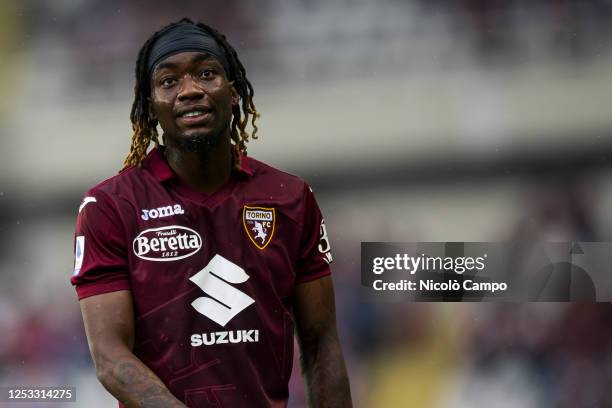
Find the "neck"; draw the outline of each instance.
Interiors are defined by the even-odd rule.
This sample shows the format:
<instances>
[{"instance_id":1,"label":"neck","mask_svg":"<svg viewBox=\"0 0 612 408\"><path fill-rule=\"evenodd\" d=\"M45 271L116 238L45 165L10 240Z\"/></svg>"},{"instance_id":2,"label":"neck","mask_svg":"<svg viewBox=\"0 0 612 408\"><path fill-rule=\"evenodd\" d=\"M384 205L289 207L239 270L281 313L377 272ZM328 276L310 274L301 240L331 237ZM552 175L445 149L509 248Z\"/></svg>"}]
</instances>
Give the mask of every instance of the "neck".
<instances>
[{"instance_id":1,"label":"neck","mask_svg":"<svg viewBox=\"0 0 612 408\"><path fill-rule=\"evenodd\" d=\"M229 181L231 175L232 165L232 161L230 137L228 131L228 135L223 135L219 143L213 147L204 155L198 152L188 151L170 140L166 140L165 156L170 166L182 181L196 190L206 193L212 193Z\"/></svg>"}]
</instances>

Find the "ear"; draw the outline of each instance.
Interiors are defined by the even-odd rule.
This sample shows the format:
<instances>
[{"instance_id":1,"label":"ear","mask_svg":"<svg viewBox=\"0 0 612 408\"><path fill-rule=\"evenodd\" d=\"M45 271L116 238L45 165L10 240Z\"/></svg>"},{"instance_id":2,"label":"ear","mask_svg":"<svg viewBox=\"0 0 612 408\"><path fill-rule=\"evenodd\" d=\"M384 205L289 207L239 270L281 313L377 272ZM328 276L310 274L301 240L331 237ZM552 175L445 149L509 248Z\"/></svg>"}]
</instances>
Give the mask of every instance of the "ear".
<instances>
[{"instance_id":1,"label":"ear","mask_svg":"<svg viewBox=\"0 0 612 408\"><path fill-rule=\"evenodd\" d=\"M234 85L235 81L230 81L229 84L232 97L232 106L236 106L238 105L240 100L240 96L237 91Z\"/></svg>"}]
</instances>

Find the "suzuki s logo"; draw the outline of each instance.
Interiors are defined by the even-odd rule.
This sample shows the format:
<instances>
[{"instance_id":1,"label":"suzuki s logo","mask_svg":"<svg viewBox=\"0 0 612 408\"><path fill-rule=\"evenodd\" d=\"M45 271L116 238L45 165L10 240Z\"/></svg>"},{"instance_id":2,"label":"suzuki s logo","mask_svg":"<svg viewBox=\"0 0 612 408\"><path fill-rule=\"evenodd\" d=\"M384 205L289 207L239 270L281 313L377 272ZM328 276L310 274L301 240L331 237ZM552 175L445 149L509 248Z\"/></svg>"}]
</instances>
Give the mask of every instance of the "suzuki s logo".
<instances>
[{"instance_id":1,"label":"suzuki s logo","mask_svg":"<svg viewBox=\"0 0 612 408\"><path fill-rule=\"evenodd\" d=\"M198 233L192 229L186 227L173 225L163 227L148 229L141 232L133 241L133 250L135 255L144 260L157 261L172 261L182 259L190 256L199 251L202 245L202 239Z\"/></svg>"},{"instance_id":2,"label":"suzuki s logo","mask_svg":"<svg viewBox=\"0 0 612 408\"><path fill-rule=\"evenodd\" d=\"M246 282L249 278L244 269L221 256L217 254L212 259L204 268L194 275L190 277L190 280L200 287L209 297L199 297L191 303L195 310L224 327L233 317L256 301L231 285Z\"/></svg>"}]
</instances>

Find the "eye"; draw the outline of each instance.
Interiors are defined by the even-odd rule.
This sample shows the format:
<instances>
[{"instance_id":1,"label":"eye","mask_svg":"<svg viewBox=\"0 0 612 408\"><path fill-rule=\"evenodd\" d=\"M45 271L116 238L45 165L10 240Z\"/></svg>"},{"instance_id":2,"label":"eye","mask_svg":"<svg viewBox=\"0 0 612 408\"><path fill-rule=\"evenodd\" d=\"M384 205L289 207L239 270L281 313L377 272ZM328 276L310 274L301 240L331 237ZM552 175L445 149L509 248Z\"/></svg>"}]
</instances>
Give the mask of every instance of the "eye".
<instances>
[{"instance_id":1,"label":"eye","mask_svg":"<svg viewBox=\"0 0 612 408\"><path fill-rule=\"evenodd\" d=\"M166 77L161 79L160 83L162 87L166 88L170 87L176 83L176 79L172 77Z\"/></svg>"},{"instance_id":2,"label":"eye","mask_svg":"<svg viewBox=\"0 0 612 408\"><path fill-rule=\"evenodd\" d=\"M201 78L208 79L212 78L214 75L214 71L210 69L203 70L200 76Z\"/></svg>"}]
</instances>

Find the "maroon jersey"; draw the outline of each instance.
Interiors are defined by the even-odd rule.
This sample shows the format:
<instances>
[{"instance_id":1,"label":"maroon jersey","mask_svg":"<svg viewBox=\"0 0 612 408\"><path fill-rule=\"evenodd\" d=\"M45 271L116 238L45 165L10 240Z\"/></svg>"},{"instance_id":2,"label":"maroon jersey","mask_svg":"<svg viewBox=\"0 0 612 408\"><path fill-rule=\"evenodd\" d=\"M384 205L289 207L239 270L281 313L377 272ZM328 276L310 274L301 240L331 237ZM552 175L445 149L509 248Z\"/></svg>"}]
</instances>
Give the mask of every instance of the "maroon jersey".
<instances>
[{"instance_id":1,"label":"maroon jersey","mask_svg":"<svg viewBox=\"0 0 612 408\"><path fill-rule=\"evenodd\" d=\"M136 326L135 355L156 373L174 395L190 407L286 406L293 356L293 338L294 326L292 307L296 285L328 275L331 256L323 219L311 190L304 181L251 158L243 157L240 171L234 172L229 182L212 194L201 193L182 183L166 162L161 147L151 152L142 167L131 167L88 191L79 209L75 235L75 268L71 281L75 286L79 298L120 290L130 290L134 300Z\"/></svg>"}]
</instances>

